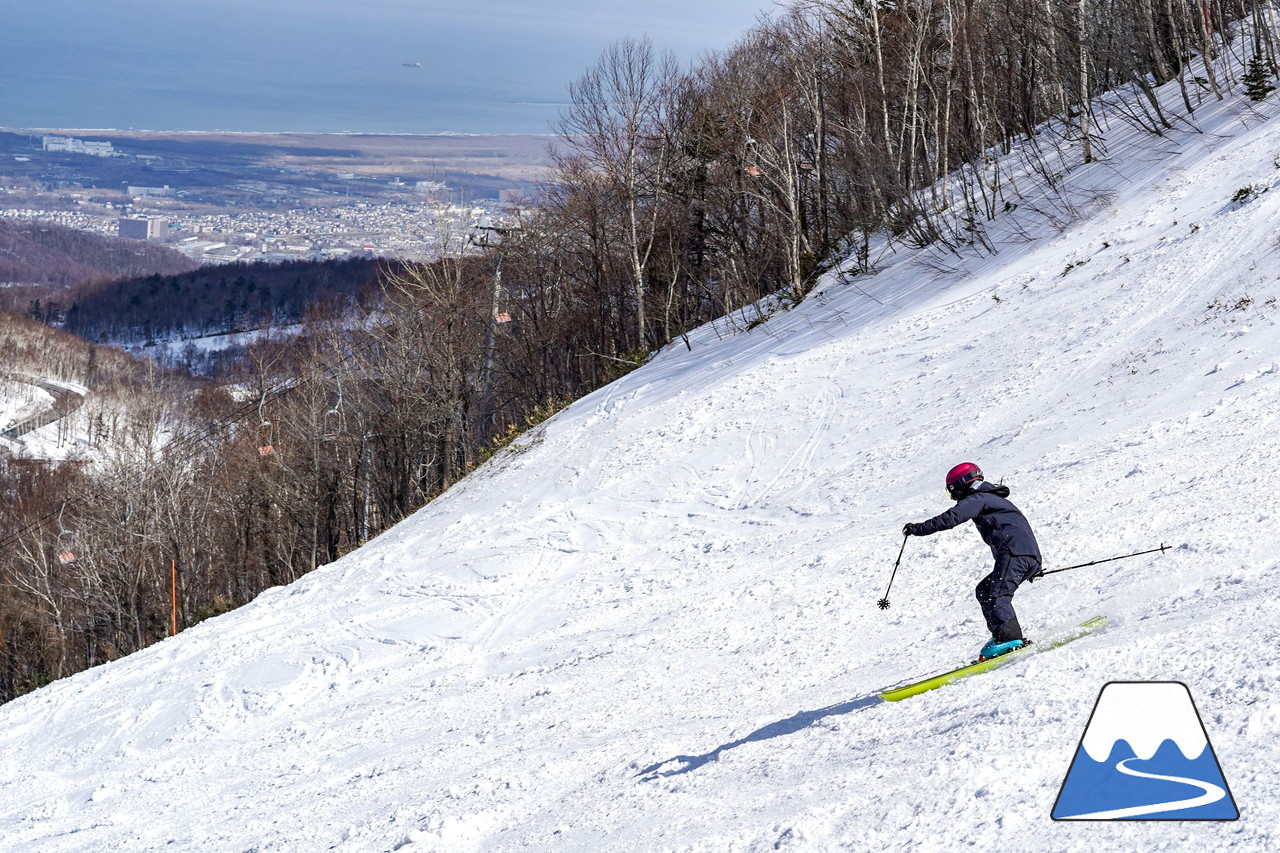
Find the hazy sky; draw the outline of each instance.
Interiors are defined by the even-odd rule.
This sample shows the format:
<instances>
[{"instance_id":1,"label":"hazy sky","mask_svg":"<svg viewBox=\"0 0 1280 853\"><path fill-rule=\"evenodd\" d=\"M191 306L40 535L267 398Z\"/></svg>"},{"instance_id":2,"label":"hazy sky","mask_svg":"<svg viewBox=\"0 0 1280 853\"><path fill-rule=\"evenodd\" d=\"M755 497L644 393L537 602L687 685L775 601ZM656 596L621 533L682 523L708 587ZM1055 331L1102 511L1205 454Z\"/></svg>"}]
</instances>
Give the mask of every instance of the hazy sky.
<instances>
[{"instance_id":1,"label":"hazy sky","mask_svg":"<svg viewBox=\"0 0 1280 853\"><path fill-rule=\"evenodd\" d=\"M726 48L764 12L775 8L774 0L643 0L633 3L604 0L415 0L223 0L214 4L162 0L7 0L0 32L0 127L143 127L169 129L545 132L550 102L562 101L567 83L580 75L610 43L627 36L646 36L689 61L704 50Z\"/></svg>"}]
</instances>

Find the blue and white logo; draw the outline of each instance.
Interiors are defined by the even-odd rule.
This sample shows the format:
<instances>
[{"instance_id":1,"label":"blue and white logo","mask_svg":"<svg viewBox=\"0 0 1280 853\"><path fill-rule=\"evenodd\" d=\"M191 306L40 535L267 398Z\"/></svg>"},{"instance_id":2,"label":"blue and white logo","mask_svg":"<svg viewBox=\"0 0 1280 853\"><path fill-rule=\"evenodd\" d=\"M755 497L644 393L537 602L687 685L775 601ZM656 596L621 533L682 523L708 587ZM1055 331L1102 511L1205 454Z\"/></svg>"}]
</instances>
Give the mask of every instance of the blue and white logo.
<instances>
[{"instance_id":1,"label":"blue and white logo","mask_svg":"<svg viewBox=\"0 0 1280 853\"><path fill-rule=\"evenodd\" d=\"M1188 688L1180 682L1112 682L1103 686L1052 812L1054 820L1236 820L1239 814Z\"/></svg>"}]
</instances>

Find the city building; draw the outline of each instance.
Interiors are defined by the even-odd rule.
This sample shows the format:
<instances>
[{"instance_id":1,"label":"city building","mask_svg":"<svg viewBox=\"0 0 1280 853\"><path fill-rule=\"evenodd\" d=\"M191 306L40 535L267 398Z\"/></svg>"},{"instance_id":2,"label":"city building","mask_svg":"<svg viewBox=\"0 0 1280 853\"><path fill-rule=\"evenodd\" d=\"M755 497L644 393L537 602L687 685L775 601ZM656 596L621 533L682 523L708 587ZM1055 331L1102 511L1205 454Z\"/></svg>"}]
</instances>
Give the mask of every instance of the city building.
<instances>
[{"instance_id":1,"label":"city building","mask_svg":"<svg viewBox=\"0 0 1280 853\"><path fill-rule=\"evenodd\" d=\"M115 156L112 142L102 141L89 141L68 137L42 136L42 150L85 154L93 156L106 157Z\"/></svg>"},{"instance_id":2,"label":"city building","mask_svg":"<svg viewBox=\"0 0 1280 853\"><path fill-rule=\"evenodd\" d=\"M161 187L134 186L130 185L126 189L126 194L133 197L149 196L158 197L172 197L176 192L168 185Z\"/></svg>"},{"instance_id":3,"label":"city building","mask_svg":"<svg viewBox=\"0 0 1280 853\"><path fill-rule=\"evenodd\" d=\"M167 222L161 219L149 218L120 218L118 224L118 235L122 238L159 241L165 239L167 228Z\"/></svg>"}]
</instances>

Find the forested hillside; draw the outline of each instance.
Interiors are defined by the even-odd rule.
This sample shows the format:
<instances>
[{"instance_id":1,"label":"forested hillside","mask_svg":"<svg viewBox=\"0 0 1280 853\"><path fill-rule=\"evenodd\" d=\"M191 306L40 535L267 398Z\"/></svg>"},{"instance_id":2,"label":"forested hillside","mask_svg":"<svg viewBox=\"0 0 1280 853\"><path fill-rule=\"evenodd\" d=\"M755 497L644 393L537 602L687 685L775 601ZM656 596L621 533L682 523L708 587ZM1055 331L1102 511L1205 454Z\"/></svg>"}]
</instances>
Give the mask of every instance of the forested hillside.
<instances>
[{"instance_id":1,"label":"forested hillside","mask_svg":"<svg viewBox=\"0 0 1280 853\"><path fill-rule=\"evenodd\" d=\"M1110 131L1120 122L1159 137L1207 102L1247 86L1246 69L1255 68L1261 93L1277 71L1274 9L1253 0L1093 0L1060 4L1036 0L803 0L743 36L736 47L687 71L643 39L615 44L570 90L554 179L543 204L502 247L508 276L521 282L557 281L560 290L583 298L553 302L557 315L583 305L580 344L562 351L613 353L663 344L693 324L775 292L799 299L833 257L853 256L860 272L875 269L867 250L874 236L887 233L909 245L986 246L987 222L1016 203L1013 163L1019 161L1054 187L1072 166L1107 156ZM548 301L533 294L511 306L532 319L548 312ZM1180 89L1176 113L1154 98L1154 89L1170 81ZM1078 213L1060 201L1041 212L1060 228ZM1138 100L1108 101L1097 96L1120 87L1140 93ZM1226 54L1233 61L1192 72L1195 59ZM1080 143L1076 162L1062 162L1063 145ZM1021 137L1035 144L1017 147L1018 161L1002 158Z\"/></svg>"},{"instance_id":2,"label":"forested hillside","mask_svg":"<svg viewBox=\"0 0 1280 853\"><path fill-rule=\"evenodd\" d=\"M93 345L75 335L49 327L31 318L0 310L0 372L7 374L22 374L47 377L87 386L108 387L137 381L146 371L145 364L113 348Z\"/></svg>"},{"instance_id":3,"label":"forested hillside","mask_svg":"<svg viewBox=\"0 0 1280 853\"><path fill-rule=\"evenodd\" d=\"M183 255L155 243L102 236L45 222L20 221L0 219L0 284L53 285L53 290L118 278L156 274L169 275L188 271L197 266ZM15 305L6 300L3 307L11 311L25 311L26 305ZM26 297L29 301L40 297L43 292L37 291Z\"/></svg>"},{"instance_id":4,"label":"forested hillside","mask_svg":"<svg viewBox=\"0 0 1280 853\"><path fill-rule=\"evenodd\" d=\"M270 326L298 322L308 310L325 303L334 311L350 310L362 292L370 290L386 262L362 259L240 264L201 268L193 271L123 279L70 293L61 313L65 328L89 340L108 342L141 342L158 339L180 339L243 332Z\"/></svg>"}]
</instances>

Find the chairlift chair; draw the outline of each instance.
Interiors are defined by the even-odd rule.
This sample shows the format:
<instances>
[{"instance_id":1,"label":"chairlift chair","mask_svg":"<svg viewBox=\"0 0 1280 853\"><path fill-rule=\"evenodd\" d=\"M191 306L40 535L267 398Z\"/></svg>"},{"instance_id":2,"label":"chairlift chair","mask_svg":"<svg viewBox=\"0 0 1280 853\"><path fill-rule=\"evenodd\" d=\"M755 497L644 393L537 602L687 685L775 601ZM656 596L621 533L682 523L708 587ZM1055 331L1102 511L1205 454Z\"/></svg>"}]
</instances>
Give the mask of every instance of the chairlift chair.
<instances>
[{"instance_id":1,"label":"chairlift chair","mask_svg":"<svg viewBox=\"0 0 1280 853\"><path fill-rule=\"evenodd\" d=\"M274 429L273 425L265 416L265 408L266 396L265 391L260 400L259 409L260 424L258 430L258 450L260 457L264 458L274 455L275 451L273 444Z\"/></svg>"},{"instance_id":2,"label":"chairlift chair","mask_svg":"<svg viewBox=\"0 0 1280 853\"><path fill-rule=\"evenodd\" d=\"M64 502L58 513L58 531L55 550L56 558L60 564L65 565L75 562L76 558L75 547L75 534L65 529L62 519L66 504Z\"/></svg>"},{"instance_id":3,"label":"chairlift chair","mask_svg":"<svg viewBox=\"0 0 1280 853\"><path fill-rule=\"evenodd\" d=\"M322 437L326 441L336 441L345 431L345 417L342 411L343 393L341 385L339 383L337 399L334 403L332 408L325 412Z\"/></svg>"},{"instance_id":4,"label":"chairlift chair","mask_svg":"<svg viewBox=\"0 0 1280 853\"><path fill-rule=\"evenodd\" d=\"M324 419L323 440L330 442L335 441L343 434L345 425L344 417L340 409L336 407L326 412Z\"/></svg>"},{"instance_id":5,"label":"chairlift chair","mask_svg":"<svg viewBox=\"0 0 1280 853\"><path fill-rule=\"evenodd\" d=\"M273 455L275 451L273 444L273 438L274 428L272 422L263 420L259 425L258 450L260 457L267 457Z\"/></svg>"}]
</instances>

